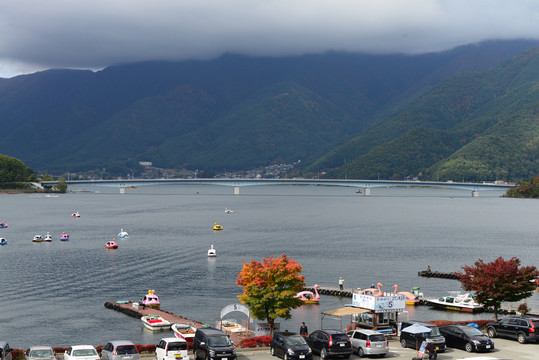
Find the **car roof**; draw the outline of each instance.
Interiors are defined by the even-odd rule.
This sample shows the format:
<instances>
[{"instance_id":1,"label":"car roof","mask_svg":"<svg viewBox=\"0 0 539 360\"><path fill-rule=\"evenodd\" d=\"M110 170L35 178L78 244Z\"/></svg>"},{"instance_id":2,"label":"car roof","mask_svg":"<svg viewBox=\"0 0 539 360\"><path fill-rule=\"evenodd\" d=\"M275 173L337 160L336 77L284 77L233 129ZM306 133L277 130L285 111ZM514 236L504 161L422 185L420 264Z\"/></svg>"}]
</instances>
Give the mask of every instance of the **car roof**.
<instances>
[{"instance_id":1,"label":"car roof","mask_svg":"<svg viewBox=\"0 0 539 360\"><path fill-rule=\"evenodd\" d=\"M197 332L201 332L208 335L224 335L224 332L218 329L209 327L210 328L199 328L198 327Z\"/></svg>"},{"instance_id":2,"label":"car roof","mask_svg":"<svg viewBox=\"0 0 539 360\"><path fill-rule=\"evenodd\" d=\"M328 334L345 334L345 332L340 330L332 329L320 329L322 330L317 330L323 332L324 332Z\"/></svg>"},{"instance_id":3,"label":"car roof","mask_svg":"<svg viewBox=\"0 0 539 360\"><path fill-rule=\"evenodd\" d=\"M28 349L31 350L39 350L52 349L52 347L50 346L32 346Z\"/></svg>"},{"instance_id":4,"label":"car roof","mask_svg":"<svg viewBox=\"0 0 539 360\"><path fill-rule=\"evenodd\" d=\"M132 341L126 340L115 340L113 341L109 341L109 343L110 343L114 346L131 345L135 345Z\"/></svg>"},{"instance_id":5,"label":"car roof","mask_svg":"<svg viewBox=\"0 0 539 360\"><path fill-rule=\"evenodd\" d=\"M408 320L406 321L402 321L402 324L406 323L415 324L419 324L425 326L438 327L434 324L422 321L414 320Z\"/></svg>"},{"instance_id":6,"label":"car roof","mask_svg":"<svg viewBox=\"0 0 539 360\"><path fill-rule=\"evenodd\" d=\"M73 349L95 349L95 347L91 345L74 345L70 347Z\"/></svg>"},{"instance_id":7,"label":"car roof","mask_svg":"<svg viewBox=\"0 0 539 360\"><path fill-rule=\"evenodd\" d=\"M166 337L168 338L163 338L158 341L165 341L170 343L171 342L186 342L185 340L181 338L171 337Z\"/></svg>"},{"instance_id":8,"label":"car roof","mask_svg":"<svg viewBox=\"0 0 539 360\"><path fill-rule=\"evenodd\" d=\"M368 329L356 329L351 331L356 332L358 332L363 333L367 335L377 334L384 335L383 333L376 331Z\"/></svg>"}]
</instances>

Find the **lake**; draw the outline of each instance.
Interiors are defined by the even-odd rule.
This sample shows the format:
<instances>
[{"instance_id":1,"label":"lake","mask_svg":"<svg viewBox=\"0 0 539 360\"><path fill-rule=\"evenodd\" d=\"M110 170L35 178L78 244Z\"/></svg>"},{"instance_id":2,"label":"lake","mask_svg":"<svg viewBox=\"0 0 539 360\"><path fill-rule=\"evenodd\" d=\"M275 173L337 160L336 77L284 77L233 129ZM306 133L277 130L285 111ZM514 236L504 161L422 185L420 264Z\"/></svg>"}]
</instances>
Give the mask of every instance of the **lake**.
<instances>
[{"instance_id":1,"label":"lake","mask_svg":"<svg viewBox=\"0 0 539 360\"><path fill-rule=\"evenodd\" d=\"M241 289L234 283L243 263L285 253L301 264L307 285L336 286L340 276L345 277L345 287L363 288L381 282L383 291L392 292L394 283L403 291L419 285L426 297L440 297L460 288L457 280L418 278L417 272L431 266L433 271L460 271L463 265L472 265L478 259L489 261L501 256L507 259L516 256L526 265L537 265L539 201L501 198L501 192L485 191L473 199L469 191L443 189L391 188L373 189L370 198L357 194L353 188L314 186L242 186L240 195L234 195L231 187L207 185L161 185L128 189L121 195L118 188L69 188L77 192L50 197L40 194L0 195L0 220L8 220L9 227L0 231L10 244L0 247L2 303L0 314L0 338L18 349L34 345L67 346L86 343L100 346L112 339L129 339L136 343L149 344L173 333L153 333L144 329L141 321L103 307L105 301L128 300L138 301L149 289L155 289L163 309L192 319L214 324L224 306L237 302ZM304 320L310 329L340 327L338 320L325 318L321 324L320 311L339 308L352 299L322 296L320 304L295 309L291 320L280 320L281 328L297 331ZM492 314L471 315L433 310L422 306L408 309L410 318L424 320L493 318ZM33 235L53 234L53 243L32 243ZM120 246L117 250L106 250L104 244L114 237ZM539 311L539 297L537 293L527 303ZM70 242L59 242L62 230L70 234ZM217 258L207 258L207 251L213 243ZM130 234L128 239L118 239L117 235L122 228ZM213 232L214 221L223 226L223 231ZM80 211L81 218L70 218L74 211ZM224 208L232 209L234 214L225 214Z\"/></svg>"}]
</instances>

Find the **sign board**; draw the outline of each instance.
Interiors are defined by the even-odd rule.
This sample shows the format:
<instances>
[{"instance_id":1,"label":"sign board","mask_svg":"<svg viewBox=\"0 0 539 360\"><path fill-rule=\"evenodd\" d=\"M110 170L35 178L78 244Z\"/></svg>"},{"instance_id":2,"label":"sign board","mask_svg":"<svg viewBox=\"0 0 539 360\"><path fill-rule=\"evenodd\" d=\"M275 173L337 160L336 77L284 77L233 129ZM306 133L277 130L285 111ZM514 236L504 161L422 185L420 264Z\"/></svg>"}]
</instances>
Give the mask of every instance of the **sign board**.
<instances>
[{"instance_id":1,"label":"sign board","mask_svg":"<svg viewBox=\"0 0 539 360\"><path fill-rule=\"evenodd\" d=\"M257 323L255 329L255 337L262 336L269 336L270 334L270 327L268 323ZM280 330L280 323L274 323L274 332L279 332Z\"/></svg>"},{"instance_id":2,"label":"sign board","mask_svg":"<svg viewBox=\"0 0 539 360\"><path fill-rule=\"evenodd\" d=\"M231 304L226 306L222 309L220 314L220 318L222 318L227 314L231 312L238 311L243 313L247 316L249 317L250 315L249 309L244 305L242 304Z\"/></svg>"},{"instance_id":3,"label":"sign board","mask_svg":"<svg viewBox=\"0 0 539 360\"><path fill-rule=\"evenodd\" d=\"M393 312L399 312L404 310L406 306L405 299L407 298L403 295L399 295L384 297L376 297L368 295L358 294L353 294L353 300L352 304L354 307L358 307L367 309L375 311L376 313Z\"/></svg>"},{"instance_id":4,"label":"sign board","mask_svg":"<svg viewBox=\"0 0 539 360\"><path fill-rule=\"evenodd\" d=\"M418 357L422 358L425 352L427 343L426 341L423 341L420 348L418 352Z\"/></svg>"}]
</instances>

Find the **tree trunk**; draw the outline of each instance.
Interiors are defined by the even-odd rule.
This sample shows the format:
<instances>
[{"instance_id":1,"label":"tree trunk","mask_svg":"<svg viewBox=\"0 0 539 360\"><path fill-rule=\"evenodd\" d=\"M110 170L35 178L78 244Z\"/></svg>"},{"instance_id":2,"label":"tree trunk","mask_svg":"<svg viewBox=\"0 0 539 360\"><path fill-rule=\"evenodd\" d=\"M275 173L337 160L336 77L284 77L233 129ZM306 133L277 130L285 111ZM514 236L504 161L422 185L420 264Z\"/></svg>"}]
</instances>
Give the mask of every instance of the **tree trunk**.
<instances>
[{"instance_id":1,"label":"tree trunk","mask_svg":"<svg viewBox=\"0 0 539 360\"><path fill-rule=\"evenodd\" d=\"M270 328L270 336L273 337L274 327L274 319L268 317L267 320L268 324Z\"/></svg>"},{"instance_id":2,"label":"tree trunk","mask_svg":"<svg viewBox=\"0 0 539 360\"><path fill-rule=\"evenodd\" d=\"M498 320L498 315L499 305L493 305L494 313L494 318L497 323Z\"/></svg>"}]
</instances>

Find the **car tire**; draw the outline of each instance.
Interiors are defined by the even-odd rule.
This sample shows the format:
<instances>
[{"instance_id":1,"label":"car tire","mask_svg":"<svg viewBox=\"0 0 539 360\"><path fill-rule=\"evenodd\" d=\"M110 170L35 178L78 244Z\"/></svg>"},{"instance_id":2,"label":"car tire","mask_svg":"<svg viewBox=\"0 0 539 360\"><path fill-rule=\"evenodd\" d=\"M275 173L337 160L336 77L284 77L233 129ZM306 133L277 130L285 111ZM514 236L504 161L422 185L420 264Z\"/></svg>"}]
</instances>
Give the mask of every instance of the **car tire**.
<instances>
[{"instance_id":1,"label":"car tire","mask_svg":"<svg viewBox=\"0 0 539 360\"><path fill-rule=\"evenodd\" d=\"M385 357L386 356L385 352L384 354L380 354L377 356L381 357Z\"/></svg>"},{"instance_id":2,"label":"car tire","mask_svg":"<svg viewBox=\"0 0 539 360\"><path fill-rule=\"evenodd\" d=\"M407 347L407 344L405 339L401 339L401 340L400 342L402 347L405 348Z\"/></svg>"},{"instance_id":3,"label":"car tire","mask_svg":"<svg viewBox=\"0 0 539 360\"><path fill-rule=\"evenodd\" d=\"M526 342L526 335L523 333L521 332L517 334L517 341L521 344L525 344Z\"/></svg>"},{"instance_id":4,"label":"car tire","mask_svg":"<svg viewBox=\"0 0 539 360\"><path fill-rule=\"evenodd\" d=\"M497 332L496 331L494 328L491 327L487 329L487 333L490 338L495 338L497 336Z\"/></svg>"},{"instance_id":5,"label":"car tire","mask_svg":"<svg viewBox=\"0 0 539 360\"><path fill-rule=\"evenodd\" d=\"M467 342L465 345L465 349L467 352L471 352L473 351L473 347L471 343Z\"/></svg>"},{"instance_id":6,"label":"car tire","mask_svg":"<svg viewBox=\"0 0 539 360\"><path fill-rule=\"evenodd\" d=\"M358 355L359 357L363 357L365 356L364 351L361 347L358 347Z\"/></svg>"},{"instance_id":7,"label":"car tire","mask_svg":"<svg viewBox=\"0 0 539 360\"><path fill-rule=\"evenodd\" d=\"M320 351L320 358L323 360L327 359L327 350L324 348L323 347Z\"/></svg>"}]
</instances>

